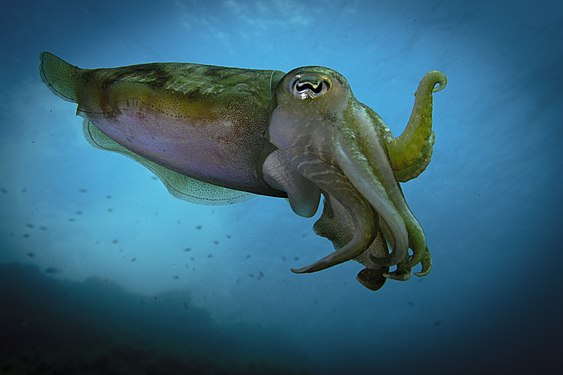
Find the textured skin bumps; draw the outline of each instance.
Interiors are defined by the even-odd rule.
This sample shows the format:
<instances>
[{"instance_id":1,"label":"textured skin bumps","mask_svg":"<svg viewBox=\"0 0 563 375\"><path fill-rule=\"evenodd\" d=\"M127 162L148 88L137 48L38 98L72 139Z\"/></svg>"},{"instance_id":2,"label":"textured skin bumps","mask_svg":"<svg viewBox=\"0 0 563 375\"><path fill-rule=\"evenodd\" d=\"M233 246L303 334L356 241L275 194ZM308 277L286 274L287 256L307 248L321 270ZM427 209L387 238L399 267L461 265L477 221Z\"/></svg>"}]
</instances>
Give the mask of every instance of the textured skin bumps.
<instances>
[{"instance_id":1,"label":"textured skin bumps","mask_svg":"<svg viewBox=\"0 0 563 375\"><path fill-rule=\"evenodd\" d=\"M447 78L442 72L436 71L430 71L422 79L415 94L415 103L409 121L405 130L399 137L388 139L387 149L396 178L401 182L405 182L416 177L425 170L431 159L435 137L432 127L433 93L440 91L447 85Z\"/></svg>"}]
</instances>

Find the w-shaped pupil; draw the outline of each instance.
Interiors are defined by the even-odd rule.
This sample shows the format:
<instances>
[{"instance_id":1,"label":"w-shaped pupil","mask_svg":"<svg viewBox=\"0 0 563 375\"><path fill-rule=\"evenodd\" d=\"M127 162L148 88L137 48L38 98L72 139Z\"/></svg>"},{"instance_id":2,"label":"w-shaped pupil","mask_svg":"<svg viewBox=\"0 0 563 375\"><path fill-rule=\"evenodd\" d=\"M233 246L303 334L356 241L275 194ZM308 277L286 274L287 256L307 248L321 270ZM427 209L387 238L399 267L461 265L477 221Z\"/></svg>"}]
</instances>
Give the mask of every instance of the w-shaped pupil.
<instances>
[{"instance_id":1,"label":"w-shaped pupil","mask_svg":"<svg viewBox=\"0 0 563 375\"><path fill-rule=\"evenodd\" d=\"M303 91L307 89L309 89L314 92L314 93L319 94L322 90L323 83L322 82L315 86L315 85L309 82L299 83L298 81L297 86L298 91Z\"/></svg>"}]
</instances>

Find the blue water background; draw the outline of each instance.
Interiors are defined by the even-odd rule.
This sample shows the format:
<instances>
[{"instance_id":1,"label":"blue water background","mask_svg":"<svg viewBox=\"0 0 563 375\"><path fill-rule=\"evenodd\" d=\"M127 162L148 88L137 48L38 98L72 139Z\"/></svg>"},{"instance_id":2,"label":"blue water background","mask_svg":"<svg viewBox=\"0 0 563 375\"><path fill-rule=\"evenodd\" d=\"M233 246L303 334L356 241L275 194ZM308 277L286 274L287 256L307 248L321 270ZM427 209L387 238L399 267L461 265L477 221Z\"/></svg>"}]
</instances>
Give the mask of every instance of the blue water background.
<instances>
[{"instance_id":1,"label":"blue water background","mask_svg":"<svg viewBox=\"0 0 563 375\"><path fill-rule=\"evenodd\" d=\"M131 294L151 298L172 290L189 296L189 307L199 307L214 328L187 339L196 344L230 331L233 347L243 345L249 353L274 357L293 368L339 373L369 369L375 373L449 370L480 372L561 367L556 354L561 352L563 302L561 254L563 95L563 4L558 1L230 1L98 1L83 2L65 1L20 1L3 4L0 16L0 263L11 266L31 264L50 279L79 283L93 277L113 283ZM75 116L76 106L54 96L41 82L38 73L39 52L47 49L81 68L112 67L146 62L173 61L287 71L302 65L325 65L342 73L348 80L356 97L379 113L395 135L400 134L408 120L418 82L428 70L438 69L448 74L449 86L434 96L435 148L431 164L420 177L402 185L407 201L425 231L435 266L429 276L404 282L389 281L378 293L369 291L353 280L361 265L351 262L311 275L293 275L288 268L307 264L333 251L330 243L312 232L313 219L298 218L283 199L260 197L238 205L213 207L190 204L173 198L148 170L125 157L91 148L82 136L81 119ZM150 319L176 319L174 313L164 309ZM202 324L198 317L176 321L178 326ZM37 297L27 289L21 297L32 303ZM17 292L21 284L8 282L1 286Z\"/></svg>"}]
</instances>

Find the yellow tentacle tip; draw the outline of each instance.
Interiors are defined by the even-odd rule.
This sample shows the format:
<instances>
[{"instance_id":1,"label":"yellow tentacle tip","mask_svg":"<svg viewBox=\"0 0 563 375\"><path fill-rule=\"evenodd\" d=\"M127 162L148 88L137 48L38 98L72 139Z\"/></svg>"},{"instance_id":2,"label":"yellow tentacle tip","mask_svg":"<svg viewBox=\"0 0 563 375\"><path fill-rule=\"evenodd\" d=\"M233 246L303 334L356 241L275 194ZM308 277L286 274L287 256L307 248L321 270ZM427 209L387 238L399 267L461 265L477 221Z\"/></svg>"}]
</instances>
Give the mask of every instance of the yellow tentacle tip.
<instances>
[{"instance_id":1,"label":"yellow tentacle tip","mask_svg":"<svg viewBox=\"0 0 563 375\"><path fill-rule=\"evenodd\" d=\"M436 70L432 70L425 75L421 81L420 86L432 87L432 92L434 93L438 92L442 90L446 87L448 82L447 77L443 72Z\"/></svg>"}]
</instances>

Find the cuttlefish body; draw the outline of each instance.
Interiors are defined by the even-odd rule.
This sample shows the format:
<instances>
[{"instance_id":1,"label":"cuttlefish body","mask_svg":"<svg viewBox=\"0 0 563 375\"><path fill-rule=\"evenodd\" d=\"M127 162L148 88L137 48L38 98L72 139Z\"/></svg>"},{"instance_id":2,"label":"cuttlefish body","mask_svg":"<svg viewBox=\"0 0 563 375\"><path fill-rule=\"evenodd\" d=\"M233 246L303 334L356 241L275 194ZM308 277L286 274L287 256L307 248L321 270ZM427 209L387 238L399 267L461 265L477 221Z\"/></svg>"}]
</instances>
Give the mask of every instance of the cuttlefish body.
<instances>
[{"instance_id":1,"label":"cuttlefish body","mask_svg":"<svg viewBox=\"0 0 563 375\"><path fill-rule=\"evenodd\" d=\"M93 146L126 154L146 166L158 176L174 196L193 202L220 204L240 202L256 194L287 198L294 213L310 218L317 212L321 194L325 197L323 212L314 227L316 233L331 240L337 251L308 266L291 270L297 273L315 272L354 259L365 266L356 279L372 290L378 290L388 278L406 280L416 264L421 263L420 277L430 272L431 260L423 231L407 205L399 184L418 176L430 162L434 140L432 128L432 94L446 86L446 76L437 70L427 73L420 82L411 116L403 134L395 139L377 113L356 99L344 77L336 71L324 67L310 66L295 69L286 74L276 70L253 70L184 63L154 63L107 69L82 69L70 64L45 51L41 56L40 72L43 80L55 94L78 105L77 114L84 118L84 135Z\"/></svg>"}]
</instances>

